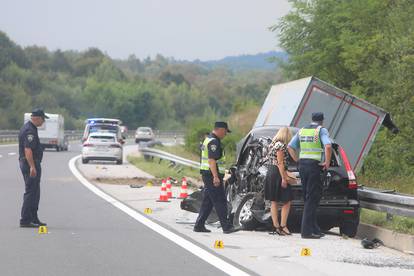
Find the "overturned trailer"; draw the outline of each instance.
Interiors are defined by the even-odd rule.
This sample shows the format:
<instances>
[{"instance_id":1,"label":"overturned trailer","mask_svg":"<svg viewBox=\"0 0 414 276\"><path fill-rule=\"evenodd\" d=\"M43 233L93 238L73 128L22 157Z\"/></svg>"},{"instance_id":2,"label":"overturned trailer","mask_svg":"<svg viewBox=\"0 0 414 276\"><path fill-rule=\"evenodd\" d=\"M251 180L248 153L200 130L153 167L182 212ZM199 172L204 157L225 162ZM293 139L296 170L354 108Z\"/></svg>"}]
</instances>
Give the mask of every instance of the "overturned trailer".
<instances>
[{"instance_id":1,"label":"overturned trailer","mask_svg":"<svg viewBox=\"0 0 414 276\"><path fill-rule=\"evenodd\" d=\"M344 148L350 160L351 165L354 171L358 171L361 167L364 159L368 153L378 131L382 125L390 129L393 133L397 133L398 129L392 121L389 113L378 107L364 100L358 98L332 85L313 77L305 78L281 84L272 86L255 122L253 128L278 125L281 126L290 126L300 128L309 124L312 112L324 112L325 116L324 125L329 131L330 137Z\"/></svg>"}]
</instances>

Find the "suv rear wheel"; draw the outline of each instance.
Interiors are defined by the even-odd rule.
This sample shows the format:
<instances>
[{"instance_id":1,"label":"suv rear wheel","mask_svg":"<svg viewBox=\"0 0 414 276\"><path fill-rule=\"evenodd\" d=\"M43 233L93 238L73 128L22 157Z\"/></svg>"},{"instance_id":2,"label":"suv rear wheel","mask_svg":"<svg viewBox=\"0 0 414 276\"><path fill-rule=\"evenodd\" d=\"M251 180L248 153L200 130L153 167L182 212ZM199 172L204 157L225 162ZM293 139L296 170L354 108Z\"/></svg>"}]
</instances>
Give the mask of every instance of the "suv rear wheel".
<instances>
[{"instance_id":1,"label":"suv rear wheel","mask_svg":"<svg viewBox=\"0 0 414 276\"><path fill-rule=\"evenodd\" d=\"M347 236L352 238L356 236L358 228L359 222L358 220L347 220L342 222L339 228L340 229L340 233L341 235L343 234Z\"/></svg>"}]
</instances>

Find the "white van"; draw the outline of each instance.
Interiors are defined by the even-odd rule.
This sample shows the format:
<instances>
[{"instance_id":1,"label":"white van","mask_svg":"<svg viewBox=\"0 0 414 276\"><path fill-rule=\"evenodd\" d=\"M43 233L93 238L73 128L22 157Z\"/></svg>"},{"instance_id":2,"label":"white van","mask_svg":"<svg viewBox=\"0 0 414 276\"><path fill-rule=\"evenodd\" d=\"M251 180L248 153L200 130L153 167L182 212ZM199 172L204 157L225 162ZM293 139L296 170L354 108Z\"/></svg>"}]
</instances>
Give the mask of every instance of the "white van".
<instances>
[{"instance_id":1,"label":"white van","mask_svg":"<svg viewBox=\"0 0 414 276\"><path fill-rule=\"evenodd\" d=\"M38 127L38 133L40 140L40 142L44 148L53 148L59 151L64 151L68 150L68 142L64 134L64 117L59 114L55 114L45 113L50 118L45 120L42 126ZM31 117L31 113L24 113L24 122L26 123Z\"/></svg>"}]
</instances>

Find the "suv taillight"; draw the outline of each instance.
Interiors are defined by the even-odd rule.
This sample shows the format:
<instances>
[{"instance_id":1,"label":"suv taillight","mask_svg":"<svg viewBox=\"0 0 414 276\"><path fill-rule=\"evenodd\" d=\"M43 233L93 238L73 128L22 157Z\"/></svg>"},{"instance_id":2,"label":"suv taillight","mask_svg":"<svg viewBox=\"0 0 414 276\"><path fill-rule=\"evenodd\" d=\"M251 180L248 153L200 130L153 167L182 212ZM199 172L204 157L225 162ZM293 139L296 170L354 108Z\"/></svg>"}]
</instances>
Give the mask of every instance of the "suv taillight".
<instances>
[{"instance_id":1,"label":"suv taillight","mask_svg":"<svg viewBox=\"0 0 414 276\"><path fill-rule=\"evenodd\" d=\"M344 165L347 172L348 178L348 188L351 189L357 189L358 187L358 186L355 175L351 167L350 163L346 154L343 148L341 147L339 147L339 149Z\"/></svg>"},{"instance_id":2,"label":"suv taillight","mask_svg":"<svg viewBox=\"0 0 414 276\"><path fill-rule=\"evenodd\" d=\"M84 142L83 147L94 147L94 144L89 143L85 143Z\"/></svg>"}]
</instances>

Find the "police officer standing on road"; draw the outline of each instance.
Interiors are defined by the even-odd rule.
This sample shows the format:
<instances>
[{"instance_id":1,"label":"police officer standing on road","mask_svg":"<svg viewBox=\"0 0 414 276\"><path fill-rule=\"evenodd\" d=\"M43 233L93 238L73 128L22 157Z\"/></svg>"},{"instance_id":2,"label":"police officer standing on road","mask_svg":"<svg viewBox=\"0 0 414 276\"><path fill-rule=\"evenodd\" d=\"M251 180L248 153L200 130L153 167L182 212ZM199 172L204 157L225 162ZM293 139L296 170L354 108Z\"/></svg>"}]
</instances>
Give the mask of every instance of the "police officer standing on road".
<instances>
[{"instance_id":1,"label":"police officer standing on road","mask_svg":"<svg viewBox=\"0 0 414 276\"><path fill-rule=\"evenodd\" d=\"M35 227L44 226L47 224L40 221L37 214L39 204L40 196L41 163L43 155L43 148L39 140L37 128L41 126L48 117L47 117L42 109L33 109L30 120L24 124L19 133L19 161L20 167L25 183L25 188L24 199L21 214L20 227Z\"/></svg>"},{"instance_id":2,"label":"police officer standing on road","mask_svg":"<svg viewBox=\"0 0 414 276\"><path fill-rule=\"evenodd\" d=\"M312 113L312 123L306 127L301 129L292 139L288 146L288 149L292 157L298 162L296 152L299 152L299 173L301 178L304 201L304 207L301 228L301 234L302 238L311 239L316 239L320 238L324 235L319 227L317 223L317 210L322 194L322 185L321 172L328 169L330 165L331 155L332 150L328 130L322 127L324 118L324 114L320 112Z\"/></svg>"},{"instance_id":3,"label":"police officer standing on road","mask_svg":"<svg viewBox=\"0 0 414 276\"><path fill-rule=\"evenodd\" d=\"M223 231L223 233L228 234L240 230L234 227L227 217L227 205L223 183L223 179L225 172L224 166L225 160L225 152L221 145L221 141L230 131L226 122L216 122L212 133L207 136L202 145L200 171L204 185L203 198L198 217L193 230L196 232L212 232L205 228L205 222L210 214L214 205Z\"/></svg>"}]
</instances>

